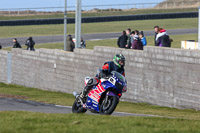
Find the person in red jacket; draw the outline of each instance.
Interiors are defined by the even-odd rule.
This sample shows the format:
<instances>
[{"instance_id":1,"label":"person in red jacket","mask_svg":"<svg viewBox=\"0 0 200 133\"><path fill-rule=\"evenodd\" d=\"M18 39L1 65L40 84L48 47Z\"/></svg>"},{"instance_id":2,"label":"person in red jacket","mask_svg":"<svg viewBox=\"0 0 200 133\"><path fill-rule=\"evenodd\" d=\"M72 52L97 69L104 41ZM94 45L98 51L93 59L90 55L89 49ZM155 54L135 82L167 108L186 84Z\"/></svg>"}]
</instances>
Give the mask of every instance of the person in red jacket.
<instances>
[{"instance_id":1,"label":"person in red jacket","mask_svg":"<svg viewBox=\"0 0 200 133\"><path fill-rule=\"evenodd\" d=\"M97 85L99 83L99 79L111 75L112 70L113 71L116 71L120 73L124 76L125 76L125 72L124 68L125 64L125 57L121 54L117 54L113 59L113 61L105 62L103 66L100 70L101 70L99 74L96 74L98 75L94 78L90 78L87 83L84 89L83 90L81 97L83 98L86 97L86 96L90 90L91 88L92 90L93 86Z\"/></svg>"}]
</instances>

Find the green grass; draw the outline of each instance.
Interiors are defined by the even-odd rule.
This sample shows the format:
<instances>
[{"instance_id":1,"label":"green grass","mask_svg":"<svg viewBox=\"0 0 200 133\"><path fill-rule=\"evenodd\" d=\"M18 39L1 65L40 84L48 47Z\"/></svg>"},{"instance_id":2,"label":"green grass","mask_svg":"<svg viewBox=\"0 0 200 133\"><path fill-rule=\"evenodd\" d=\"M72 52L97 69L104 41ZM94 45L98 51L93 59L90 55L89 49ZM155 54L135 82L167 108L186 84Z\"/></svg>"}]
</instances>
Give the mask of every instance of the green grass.
<instances>
[{"instance_id":1,"label":"green grass","mask_svg":"<svg viewBox=\"0 0 200 133\"><path fill-rule=\"evenodd\" d=\"M0 111L0 133L25 133L29 132L36 133L64 133L62 132L71 133L78 133L82 132L93 133L103 133L101 132L110 133L114 132L119 133L123 132L132 133L198 133L200 124L200 112L193 110L182 110L164 107L155 106L143 103L120 102L116 110L118 111L135 113L144 114L150 114L175 117L177 118L165 118L143 117L127 117L105 116L96 115L76 114L51 114L39 113L16 111ZM18 97L23 96L29 100L42 101L46 103L53 103L63 105L67 105L71 106L73 102L74 98L71 94L66 94L62 93L45 91L37 89L14 85L7 85L0 82L0 94L8 94L13 97Z\"/></svg>"},{"instance_id":2,"label":"green grass","mask_svg":"<svg viewBox=\"0 0 200 133\"><path fill-rule=\"evenodd\" d=\"M23 99L42 102L47 103L63 105L72 106L73 103L75 99L71 94L62 93L58 92L54 92L41 90L35 88L31 88L15 85L8 85L1 83L0 84L0 95L5 95L9 97L21 98ZM200 112L190 109L181 110L172 108L163 107L152 105L151 105L144 103L136 103L124 102L120 102L117 107L115 111L143 114L150 114L163 116L170 117L174 117L183 119L194 120L200 120Z\"/></svg>"},{"instance_id":3,"label":"green grass","mask_svg":"<svg viewBox=\"0 0 200 133\"><path fill-rule=\"evenodd\" d=\"M74 114L45 114L41 113L21 112L0 112L0 120L1 128L0 132L3 133L29 133L27 132L36 133L84 133L82 132L89 133L199 133L200 120L193 120L173 119L161 118L129 117L124 117L104 116L96 115Z\"/></svg>"},{"instance_id":4,"label":"green grass","mask_svg":"<svg viewBox=\"0 0 200 133\"><path fill-rule=\"evenodd\" d=\"M72 105L72 104L74 100L74 96L73 96L70 94L63 93L40 90L33 88L29 88L21 86L13 85L8 85L1 83L0 84L0 94L10 94L12 98L13 97L26 97L27 100L30 100L48 103L58 104L67 105Z\"/></svg>"},{"instance_id":5,"label":"green grass","mask_svg":"<svg viewBox=\"0 0 200 133\"><path fill-rule=\"evenodd\" d=\"M160 13L166 13L183 12L196 12L199 10L196 8L185 8L181 9L140 9L124 11L110 11L88 12L82 12L82 17L88 17L105 16L113 16L126 15L143 14ZM36 15L38 14L32 15L23 15L7 16L0 16L0 20L12 20L29 19L37 19L54 18L63 18L63 13L59 13L57 14L51 13L53 14L41 15ZM73 18L75 17L75 14L73 13L68 13L67 16Z\"/></svg>"},{"instance_id":6,"label":"green grass","mask_svg":"<svg viewBox=\"0 0 200 133\"><path fill-rule=\"evenodd\" d=\"M193 28L197 28L198 26L198 19L196 18L185 18L181 19L169 19L151 20L147 20L127 21L110 22L98 23L83 23L82 26L82 34L91 33L105 33L120 32L128 28L130 28L133 30L137 29L138 30L153 30L154 25L158 25L166 29L176 29ZM58 35L63 35L63 27L62 23L57 25L44 25L24 26L1 26L0 29L0 38L15 37L20 37L39 36L44 36L49 35L53 37L53 36ZM74 34L75 29L75 25L73 24L68 24L67 29L67 33L70 34Z\"/></svg>"}]
</instances>

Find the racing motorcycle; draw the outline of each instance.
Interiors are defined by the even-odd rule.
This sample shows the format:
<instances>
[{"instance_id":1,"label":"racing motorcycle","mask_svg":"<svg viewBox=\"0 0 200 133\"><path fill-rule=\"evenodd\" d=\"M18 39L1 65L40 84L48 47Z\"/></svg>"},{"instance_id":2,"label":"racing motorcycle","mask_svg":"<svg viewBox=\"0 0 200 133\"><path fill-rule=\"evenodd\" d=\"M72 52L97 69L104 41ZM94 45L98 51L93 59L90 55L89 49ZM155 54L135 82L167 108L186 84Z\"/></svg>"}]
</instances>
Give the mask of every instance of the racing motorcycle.
<instances>
[{"instance_id":1,"label":"racing motorcycle","mask_svg":"<svg viewBox=\"0 0 200 133\"><path fill-rule=\"evenodd\" d=\"M109 115L113 113L118 103L120 98L122 95L122 93L127 91L127 82L124 76L121 74L115 71L113 71L110 76L103 78L101 78L98 84L91 89L87 95L85 100L82 100L82 98L80 96L82 92L79 94L76 92L73 93L76 99L75 100L72 107L72 112L75 113L84 113L88 110L89 110L93 113L98 113L106 115ZM85 81L85 83L86 85L90 78L86 76Z\"/></svg>"}]
</instances>

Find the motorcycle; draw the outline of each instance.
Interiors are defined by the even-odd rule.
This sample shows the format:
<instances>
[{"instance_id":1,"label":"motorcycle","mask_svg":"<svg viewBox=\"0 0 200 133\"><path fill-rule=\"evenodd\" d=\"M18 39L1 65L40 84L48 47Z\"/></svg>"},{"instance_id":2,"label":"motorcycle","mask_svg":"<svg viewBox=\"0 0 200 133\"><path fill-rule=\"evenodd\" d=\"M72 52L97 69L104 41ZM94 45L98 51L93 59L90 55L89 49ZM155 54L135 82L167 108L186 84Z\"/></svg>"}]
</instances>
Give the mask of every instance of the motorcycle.
<instances>
[{"instance_id":1,"label":"motorcycle","mask_svg":"<svg viewBox=\"0 0 200 133\"><path fill-rule=\"evenodd\" d=\"M89 110L93 113L98 113L106 115L109 115L113 113L118 103L120 98L122 95L122 93L127 91L127 82L124 76L121 74L115 71L113 71L109 77L101 78L98 84L91 89L87 95L85 100L81 100L83 99L79 96L83 93L82 92L79 94L76 92L73 93L76 99L75 100L72 107L72 112L75 113L84 113L88 110ZM85 80L85 84L87 84L87 83L90 78L86 76Z\"/></svg>"}]
</instances>

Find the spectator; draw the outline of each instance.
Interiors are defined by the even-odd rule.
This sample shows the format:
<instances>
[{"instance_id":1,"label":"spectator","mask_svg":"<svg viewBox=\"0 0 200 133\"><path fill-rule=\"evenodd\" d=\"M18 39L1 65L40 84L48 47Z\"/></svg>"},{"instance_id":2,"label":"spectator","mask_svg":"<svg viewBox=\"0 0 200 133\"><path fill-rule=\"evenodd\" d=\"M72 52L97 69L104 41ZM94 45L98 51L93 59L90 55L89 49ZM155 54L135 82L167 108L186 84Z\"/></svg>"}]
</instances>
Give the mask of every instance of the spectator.
<instances>
[{"instance_id":1,"label":"spectator","mask_svg":"<svg viewBox=\"0 0 200 133\"><path fill-rule=\"evenodd\" d=\"M134 42L132 43L132 47L130 48L134 49L143 50L143 45L138 36L139 35L134 35Z\"/></svg>"},{"instance_id":2,"label":"spectator","mask_svg":"<svg viewBox=\"0 0 200 133\"><path fill-rule=\"evenodd\" d=\"M0 49L2 49L1 43L0 45Z\"/></svg>"},{"instance_id":3,"label":"spectator","mask_svg":"<svg viewBox=\"0 0 200 133\"><path fill-rule=\"evenodd\" d=\"M135 30L135 35L139 35L139 31L137 30Z\"/></svg>"},{"instance_id":4,"label":"spectator","mask_svg":"<svg viewBox=\"0 0 200 133\"><path fill-rule=\"evenodd\" d=\"M13 44L13 48L21 48L21 46L19 42L18 42L16 38L14 38L13 40L14 46Z\"/></svg>"},{"instance_id":5,"label":"spectator","mask_svg":"<svg viewBox=\"0 0 200 133\"><path fill-rule=\"evenodd\" d=\"M154 43L156 47L156 38L159 31L159 26L154 26L155 35L154 38Z\"/></svg>"},{"instance_id":6,"label":"spectator","mask_svg":"<svg viewBox=\"0 0 200 133\"><path fill-rule=\"evenodd\" d=\"M159 28L159 32L156 37L156 46L165 47L171 47L171 42L169 37L165 29Z\"/></svg>"},{"instance_id":7,"label":"spectator","mask_svg":"<svg viewBox=\"0 0 200 133\"><path fill-rule=\"evenodd\" d=\"M131 34L131 38L133 38L133 41L131 41L131 44L133 44L135 35L135 31L132 31Z\"/></svg>"},{"instance_id":8,"label":"spectator","mask_svg":"<svg viewBox=\"0 0 200 133\"><path fill-rule=\"evenodd\" d=\"M35 43L32 38L33 37L29 37L26 42L25 45L27 46L27 50L34 51L35 51L34 47Z\"/></svg>"},{"instance_id":9,"label":"spectator","mask_svg":"<svg viewBox=\"0 0 200 133\"><path fill-rule=\"evenodd\" d=\"M86 43L81 36L81 41L80 48L86 48Z\"/></svg>"},{"instance_id":10,"label":"spectator","mask_svg":"<svg viewBox=\"0 0 200 133\"><path fill-rule=\"evenodd\" d=\"M72 37L73 36L69 35L67 37L67 43L66 41L67 46L66 50L69 51L73 52L73 51L75 47L75 45L72 39Z\"/></svg>"},{"instance_id":11,"label":"spectator","mask_svg":"<svg viewBox=\"0 0 200 133\"><path fill-rule=\"evenodd\" d=\"M130 49L131 45L131 37L130 32L131 34L131 29L130 28L126 30L127 39L127 43L125 47L128 49Z\"/></svg>"},{"instance_id":12,"label":"spectator","mask_svg":"<svg viewBox=\"0 0 200 133\"><path fill-rule=\"evenodd\" d=\"M118 39L117 44L119 48L125 48L125 45L126 47L128 37L126 36L126 32L124 31L123 30L122 34Z\"/></svg>"},{"instance_id":13,"label":"spectator","mask_svg":"<svg viewBox=\"0 0 200 133\"><path fill-rule=\"evenodd\" d=\"M144 47L145 46L147 45L147 41L145 36L144 35L143 31L142 30L139 34L139 37Z\"/></svg>"}]
</instances>

